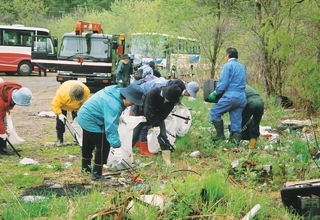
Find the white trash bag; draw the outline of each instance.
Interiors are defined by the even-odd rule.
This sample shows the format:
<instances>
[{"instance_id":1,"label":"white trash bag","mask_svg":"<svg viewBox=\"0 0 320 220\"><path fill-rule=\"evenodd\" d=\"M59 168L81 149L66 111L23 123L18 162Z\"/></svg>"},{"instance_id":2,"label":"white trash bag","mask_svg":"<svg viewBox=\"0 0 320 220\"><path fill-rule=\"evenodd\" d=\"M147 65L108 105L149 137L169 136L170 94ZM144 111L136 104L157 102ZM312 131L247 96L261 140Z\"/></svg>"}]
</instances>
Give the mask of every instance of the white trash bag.
<instances>
[{"instance_id":1,"label":"white trash bag","mask_svg":"<svg viewBox=\"0 0 320 220\"><path fill-rule=\"evenodd\" d=\"M187 120L174 116L176 123L176 135L180 137L183 137L189 130L191 126L192 120L191 112L190 111L187 107L182 104L178 104L180 105L177 105L173 114L179 115L183 117L189 117L189 120Z\"/></svg>"},{"instance_id":2,"label":"white trash bag","mask_svg":"<svg viewBox=\"0 0 320 220\"><path fill-rule=\"evenodd\" d=\"M160 145L158 141L158 136L160 133L160 129L159 127L156 127L149 129L147 138L148 140L148 148L151 153L157 153L161 151ZM176 122L174 118L174 117L169 115L165 120L166 129L166 133L169 141L171 145L174 145L174 143L176 139Z\"/></svg>"},{"instance_id":3,"label":"white trash bag","mask_svg":"<svg viewBox=\"0 0 320 220\"><path fill-rule=\"evenodd\" d=\"M166 129L166 133L169 141L171 145L173 145L176 139L176 134L177 126L176 121L174 116L168 115L168 116L165 120Z\"/></svg>"},{"instance_id":4,"label":"white trash bag","mask_svg":"<svg viewBox=\"0 0 320 220\"><path fill-rule=\"evenodd\" d=\"M147 137L148 143L148 150L152 153L157 153L162 150L161 149L157 138L160 133L160 128L158 127L154 127L149 129Z\"/></svg>"},{"instance_id":5,"label":"white trash bag","mask_svg":"<svg viewBox=\"0 0 320 220\"><path fill-rule=\"evenodd\" d=\"M133 159L132 145L132 141L133 129L141 122L145 119L143 116L134 116L122 115L121 118L118 131L120 136L120 138L122 145L121 147L123 155L123 159L126 161L122 164L118 164L115 159L112 153L111 152L111 148L110 150L108 158L107 165L113 169L114 170L122 170L127 168L122 165L124 164L125 166L127 162L130 166L133 166L134 158Z\"/></svg>"},{"instance_id":6,"label":"white trash bag","mask_svg":"<svg viewBox=\"0 0 320 220\"><path fill-rule=\"evenodd\" d=\"M83 133L82 129L77 120L77 118L78 117L74 118L71 124L72 129L74 133L79 145L82 146Z\"/></svg>"},{"instance_id":7,"label":"white trash bag","mask_svg":"<svg viewBox=\"0 0 320 220\"><path fill-rule=\"evenodd\" d=\"M10 114L8 113L7 113L4 119L4 124L6 125L6 129L8 136L8 140L9 140L11 144L15 145L20 144L22 144L25 140L18 136L13 125L12 119Z\"/></svg>"}]
</instances>

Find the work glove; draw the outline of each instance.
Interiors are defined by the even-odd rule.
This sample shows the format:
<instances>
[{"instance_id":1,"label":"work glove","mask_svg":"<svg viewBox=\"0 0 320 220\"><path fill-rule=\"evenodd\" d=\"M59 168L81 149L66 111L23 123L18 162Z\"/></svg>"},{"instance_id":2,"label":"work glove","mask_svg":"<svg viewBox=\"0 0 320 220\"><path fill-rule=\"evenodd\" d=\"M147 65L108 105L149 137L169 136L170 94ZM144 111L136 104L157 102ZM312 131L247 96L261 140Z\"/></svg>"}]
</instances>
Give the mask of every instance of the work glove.
<instances>
[{"instance_id":1,"label":"work glove","mask_svg":"<svg viewBox=\"0 0 320 220\"><path fill-rule=\"evenodd\" d=\"M141 122L147 122L147 119L143 116L141 116L142 118Z\"/></svg>"},{"instance_id":2,"label":"work glove","mask_svg":"<svg viewBox=\"0 0 320 220\"><path fill-rule=\"evenodd\" d=\"M7 138L7 134L5 132L4 134L0 134L0 138L1 138L5 141Z\"/></svg>"},{"instance_id":3,"label":"work glove","mask_svg":"<svg viewBox=\"0 0 320 220\"><path fill-rule=\"evenodd\" d=\"M121 163L123 159L123 155L121 147L117 147L119 148L112 148L112 149L111 153L113 154L115 159L118 164L119 164Z\"/></svg>"},{"instance_id":4,"label":"work glove","mask_svg":"<svg viewBox=\"0 0 320 220\"><path fill-rule=\"evenodd\" d=\"M213 91L215 92L210 93L208 97L209 102L210 101L214 101L216 99L217 95L216 91Z\"/></svg>"},{"instance_id":5,"label":"work glove","mask_svg":"<svg viewBox=\"0 0 320 220\"><path fill-rule=\"evenodd\" d=\"M62 121L63 124L65 124L66 116L62 114L59 114L58 117L60 121Z\"/></svg>"}]
</instances>

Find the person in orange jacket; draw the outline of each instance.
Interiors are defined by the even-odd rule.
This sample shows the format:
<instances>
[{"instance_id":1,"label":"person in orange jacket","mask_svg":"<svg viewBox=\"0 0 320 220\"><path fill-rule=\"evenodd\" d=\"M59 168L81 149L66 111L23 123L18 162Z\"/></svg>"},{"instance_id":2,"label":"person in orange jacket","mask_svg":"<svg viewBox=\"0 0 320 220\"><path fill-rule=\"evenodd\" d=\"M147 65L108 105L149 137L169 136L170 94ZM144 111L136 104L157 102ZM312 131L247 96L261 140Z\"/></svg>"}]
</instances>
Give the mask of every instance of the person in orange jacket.
<instances>
[{"instance_id":1,"label":"person in orange jacket","mask_svg":"<svg viewBox=\"0 0 320 220\"><path fill-rule=\"evenodd\" d=\"M56 145L61 146L64 140L63 135L65 131L65 123L67 118L67 112L71 112L73 119L77 117L77 113L84 102L88 100L90 96L90 89L83 83L79 81L75 80L68 80L60 85L56 92L56 94L51 103L52 110L56 115L56 122L57 140Z\"/></svg>"},{"instance_id":2,"label":"person in orange jacket","mask_svg":"<svg viewBox=\"0 0 320 220\"><path fill-rule=\"evenodd\" d=\"M15 105L24 106L29 106L31 103L32 93L28 88L24 87L17 83L13 82L5 81L7 82L1 82L0 85L0 119L1 117L0 124L0 154L9 155L13 155L13 153L8 150L7 147L7 139L9 134L7 134L6 127L6 114L12 110Z\"/></svg>"}]
</instances>

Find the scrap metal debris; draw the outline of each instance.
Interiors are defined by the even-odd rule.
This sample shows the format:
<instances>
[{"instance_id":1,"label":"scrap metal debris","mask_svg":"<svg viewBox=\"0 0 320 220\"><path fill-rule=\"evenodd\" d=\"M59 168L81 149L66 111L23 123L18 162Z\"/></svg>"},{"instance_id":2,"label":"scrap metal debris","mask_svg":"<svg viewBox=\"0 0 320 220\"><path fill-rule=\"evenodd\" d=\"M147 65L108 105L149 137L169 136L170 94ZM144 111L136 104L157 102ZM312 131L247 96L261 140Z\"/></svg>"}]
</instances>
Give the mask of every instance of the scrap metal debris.
<instances>
[{"instance_id":1,"label":"scrap metal debris","mask_svg":"<svg viewBox=\"0 0 320 220\"><path fill-rule=\"evenodd\" d=\"M313 125L311 124L313 123L309 120L298 120L289 119L282 121L280 125L277 126L277 129L280 130L284 130L288 129L293 130L301 129L305 127Z\"/></svg>"}]
</instances>

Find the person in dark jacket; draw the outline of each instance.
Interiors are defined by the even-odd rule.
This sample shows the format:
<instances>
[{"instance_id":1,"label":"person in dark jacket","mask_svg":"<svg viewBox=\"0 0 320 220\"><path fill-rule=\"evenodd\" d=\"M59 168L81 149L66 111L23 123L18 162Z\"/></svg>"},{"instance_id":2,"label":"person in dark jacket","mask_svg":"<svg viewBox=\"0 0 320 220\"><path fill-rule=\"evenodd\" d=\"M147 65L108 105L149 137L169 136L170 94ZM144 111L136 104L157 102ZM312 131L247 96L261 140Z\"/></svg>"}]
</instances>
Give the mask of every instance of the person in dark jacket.
<instances>
[{"instance_id":1,"label":"person in dark jacket","mask_svg":"<svg viewBox=\"0 0 320 220\"><path fill-rule=\"evenodd\" d=\"M249 149L253 149L256 145L257 139L260 135L260 124L264 110L264 102L260 96L251 86L247 85L246 84L245 91L246 96L247 100L247 103L242 113L242 139L244 140L248 140L250 141L248 147Z\"/></svg>"},{"instance_id":2,"label":"person in dark jacket","mask_svg":"<svg viewBox=\"0 0 320 220\"><path fill-rule=\"evenodd\" d=\"M31 103L32 94L30 90L28 88L24 87L23 87L19 84L14 82L10 82L6 81L7 82L1 82L0 85L0 154L9 155L13 155L13 153L8 150L7 147L7 140L9 133L7 136L6 125L6 114L10 112L16 104L20 106L29 106Z\"/></svg>"},{"instance_id":3,"label":"person in dark jacket","mask_svg":"<svg viewBox=\"0 0 320 220\"><path fill-rule=\"evenodd\" d=\"M198 83L194 81L190 82L185 82L180 79L166 80L161 79L157 79L150 81L143 81L143 79L137 82L143 90L145 94L151 89L157 87L167 86L174 85L178 86L181 89L182 93L180 97L180 101L183 96L190 96L194 98L198 97L197 96L197 92L199 91L199 85ZM151 125L145 125L141 131L140 133L139 140L133 145L135 146L139 148L140 148L140 154L146 156L155 156L150 152L148 150L148 144L147 139L148 131L151 127ZM132 106L133 111L133 115L135 110L135 106ZM141 149L145 149L146 150L141 150Z\"/></svg>"},{"instance_id":4,"label":"person in dark jacket","mask_svg":"<svg viewBox=\"0 0 320 220\"><path fill-rule=\"evenodd\" d=\"M210 120L213 124L217 133L215 137L213 137L213 141L223 140L225 139L224 130L224 126L222 118L221 119L222 115L228 112L230 118L232 135L230 141L237 143L241 140L242 111L246 105L246 98L244 90L246 85L246 70L244 66L238 61L238 51L234 48L228 48L226 51L226 59L227 63L223 65L221 75L216 88L214 92L209 95L209 100L215 100L218 94L223 94L217 103L211 108L210 113Z\"/></svg>"},{"instance_id":5,"label":"person in dark jacket","mask_svg":"<svg viewBox=\"0 0 320 220\"><path fill-rule=\"evenodd\" d=\"M180 97L182 93L181 89L176 85L170 85L172 86L156 87L151 89L146 93L143 101L143 105L140 112L135 115L144 115L147 121L139 123L133 130L132 147L139 140L139 136L142 129L145 125L150 125L153 127L160 127L160 133L158 137L158 141L162 152L162 157L167 166L171 164L170 155L171 154L170 147L170 143L167 136L165 123L164 121L173 109L176 103L180 102ZM142 146L144 147L140 147L140 153L142 154L143 151L149 151L147 145Z\"/></svg>"},{"instance_id":6,"label":"person in dark jacket","mask_svg":"<svg viewBox=\"0 0 320 220\"><path fill-rule=\"evenodd\" d=\"M123 87L127 87L130 83L130 74L132 74L132 67L129 55L128 54L124 54L122 57L122 59L119 63L115 73L116 79L116 83Z\"/></svg>"}]
</instances>

